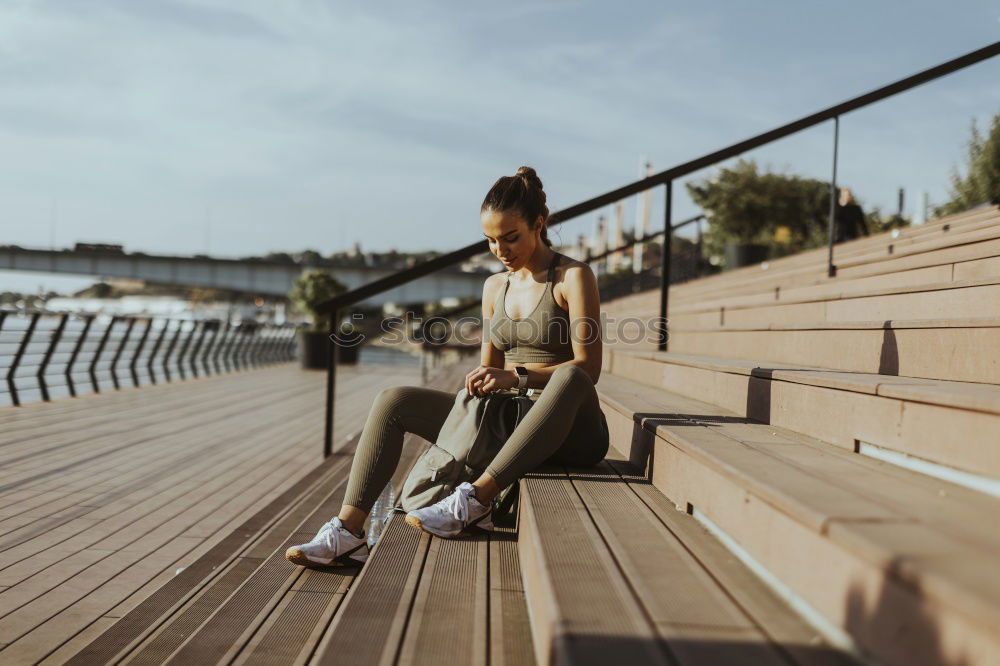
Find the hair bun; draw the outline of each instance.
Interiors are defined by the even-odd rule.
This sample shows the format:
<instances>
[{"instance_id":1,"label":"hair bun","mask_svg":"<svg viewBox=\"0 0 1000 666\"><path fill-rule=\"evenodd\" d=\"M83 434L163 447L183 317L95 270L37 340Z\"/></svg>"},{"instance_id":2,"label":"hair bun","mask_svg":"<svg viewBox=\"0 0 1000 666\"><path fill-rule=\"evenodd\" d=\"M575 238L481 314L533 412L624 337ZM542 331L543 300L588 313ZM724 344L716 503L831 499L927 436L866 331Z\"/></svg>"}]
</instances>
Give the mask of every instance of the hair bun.
<instances>
[{"instance_id":1,"label":"hair bun","mask_svg":"<svg viewBox=\"0 0 1000 666\"><path fill-rule=\"evenodd\" d=\"M543 190L543 185L535 170L529 166L521 166L516 172L515 177L523 177L527 184L540 190Z\"/></svg>"}]
</instances>

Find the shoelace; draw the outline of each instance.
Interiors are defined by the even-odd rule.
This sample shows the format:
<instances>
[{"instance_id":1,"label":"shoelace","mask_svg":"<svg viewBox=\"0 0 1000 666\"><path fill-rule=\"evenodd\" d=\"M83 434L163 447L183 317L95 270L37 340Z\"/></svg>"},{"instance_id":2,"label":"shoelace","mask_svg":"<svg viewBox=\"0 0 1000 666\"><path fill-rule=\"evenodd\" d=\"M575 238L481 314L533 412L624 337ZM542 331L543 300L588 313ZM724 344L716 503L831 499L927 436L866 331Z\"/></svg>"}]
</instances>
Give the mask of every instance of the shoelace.
<instances>
[{"instance_id":1,"label":"shoelace","mask_svg":"<svg viewBox=\"0 0 1000 666\"><path fill-rule=\"evenodd\" d=\"M469 494L457 489L453 494L449 496L440 502L445 510L449 512L455 519L464 523L468 520L469 514Z\"/></svg>"},{"instance_id":2,"label":"shoelace","mask_svg":"<svg viewBox=\"0 0 1000 666\"><path fill-rule=\"evenodd\" d=\"M317 535L317 539L324 539L328 548L329 548L335 553L339 553L339 545L340 531L334 521L329 521L322 526L319 533ZM331 535L335 535L332 540L331 539Z\"/></svg>"}]
</instances>

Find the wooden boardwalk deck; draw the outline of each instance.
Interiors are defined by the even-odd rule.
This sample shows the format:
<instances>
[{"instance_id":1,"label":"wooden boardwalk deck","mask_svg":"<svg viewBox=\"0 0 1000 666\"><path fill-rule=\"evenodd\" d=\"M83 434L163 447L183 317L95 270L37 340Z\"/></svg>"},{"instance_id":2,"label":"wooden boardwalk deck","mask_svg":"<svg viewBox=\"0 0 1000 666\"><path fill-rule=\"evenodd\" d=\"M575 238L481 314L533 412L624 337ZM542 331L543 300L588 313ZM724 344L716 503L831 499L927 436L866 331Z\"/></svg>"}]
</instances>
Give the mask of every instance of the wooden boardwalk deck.
<instances>
[{"instance_id":1,"label":"wooden boardwalk deck","mask_svg":"<svg viewBox=\"0 0 1000 666\"><path fill-rule=\"evenodd\" d=\"M62 663L186 568L200 559L248 521L291 492L297 492L307 474L317 477L321 456L325 374L283 365L238 373L0 410L0 663ZM360 430L375 395L383 387L404 383L420 384L419 371L390 365L340 369L335 442L342 443Z\"/></svg>"},{"instance_id":2,"label":"wooden boardwalk deck","mask_svg":"<svg viewBox=\"0 0 1000 666\"><path fill-rule=\"evenodd\" d=\"M68 662L73 665L114 663L303 664L308 662L365 663L398 657L404 663L486 663L487 650L492 664L531 665L531 640L512 530L502 530L487 540L437 540L394 517L360 577L358 568L302 568L284 560L286 547L310 539L342 502L351 457L346 451L330 457L295 489L295 496L264 508L224 538L220 545L163 585L76 654ZM443 369L428 385L445 390L459 387L467 369L462 363ZM397 486L423 447L419 437L410 434L404 444L404 457L394 477ZM447 637L441 644L453 656L460 647L467 656L448 662L427 660L438 652L426 649L427 636ZM450 601L463 598L469 586L478 586L473 613L457 613ZM490 635L464 635L459 647L450 642L456 630L485 625L489 614ZM351 647L351 656L336 645L339 641ZM418 648L412 645L419 637L425 641Z\"/></svg>"}]
</instances>

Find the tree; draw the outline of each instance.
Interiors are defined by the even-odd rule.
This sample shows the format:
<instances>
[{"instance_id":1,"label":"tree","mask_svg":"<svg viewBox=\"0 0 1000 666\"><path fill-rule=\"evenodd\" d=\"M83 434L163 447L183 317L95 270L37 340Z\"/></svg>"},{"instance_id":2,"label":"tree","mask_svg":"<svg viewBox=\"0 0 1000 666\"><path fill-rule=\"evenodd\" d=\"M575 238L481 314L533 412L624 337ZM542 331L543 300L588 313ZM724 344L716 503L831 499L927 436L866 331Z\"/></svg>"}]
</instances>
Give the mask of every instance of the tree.
<instances>
[{"instance_id":1,"label":"tree","mask_svg":"<svg viewBox=\"0 0 1000 666\"><path fill-rule=\"evenodd\" d=\"M313 318L312 330L320 332L329 330L330 314L317 312L316 307L331 298L347 291L347 287L330 273L324 270L309 270L303 272L295 282L288 298L296 308L303 312L311 314Z\"/></svg>"},{"instance_id":2,"label":"tree","mask_svg":"<svg viewBox=\"0 0 1000 666\"><path fill-rule=\"evenodd\" d=\"M721 169L716 176L686 185L693 201L706 211L710 226L703 240L709 255L722 255L726 243L754 243L772 246L772 256L781 256L824 245L827 240L830 188L829 182L771 172L760 172L755 161L740 159L734 167Z\"/></svg>"},{"instance_id":3,"label":"tree","mask_svg":"<svg viewBox=\"0 0 1000 666\"><path fill-rule=\"evenodd\" d=\"M322 255L318 252L312 249L308 249L301 252L297 258L300 263L312 266L322 265L324 262Z\"/></svg>"},{"instance_id":4,"label":"tree","mask_svg":"<svg viewBox=\"0 0 1000 666\"><path fill-rule=\"evenodd\" d=\"M984 138L978 129L974 118L971 124L971 136L968 142L965 169L967 173L963 177L957 167L953 169L951 200L936 209L937 215L944 215L963 211L981 204L989 202L1000 203L1000 111L992 117L989 135Z\"/></svg>"}]
</instances>

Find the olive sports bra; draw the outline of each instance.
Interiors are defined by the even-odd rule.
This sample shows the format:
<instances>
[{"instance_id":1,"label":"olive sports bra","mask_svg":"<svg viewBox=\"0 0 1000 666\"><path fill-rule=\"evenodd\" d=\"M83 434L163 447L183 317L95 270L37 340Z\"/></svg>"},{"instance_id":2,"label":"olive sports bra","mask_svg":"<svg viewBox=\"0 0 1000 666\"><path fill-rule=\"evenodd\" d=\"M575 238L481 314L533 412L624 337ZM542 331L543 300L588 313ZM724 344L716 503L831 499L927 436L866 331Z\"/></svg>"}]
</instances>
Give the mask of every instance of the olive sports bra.
<instances>
[{"instance_id":1,"label":"olive sports bra","mask_svg":"<svg viewBox=\"0 0 1000 666\"><path fill-rule=\"evenodd\" d=\"M506 281L495 302L493 318L490 323L490 335L492 346L505 353L505 361L525 363L559 363L573 359L573 353L570 341L569 312L556 303L553 292L555 270L561 255L556 252L548 270L546 285L540 300L533 311L527 316L517 320L510 319L505 310L505 299L509 284L510 273L508 272Z\"/></svg>"}]
</instances>

